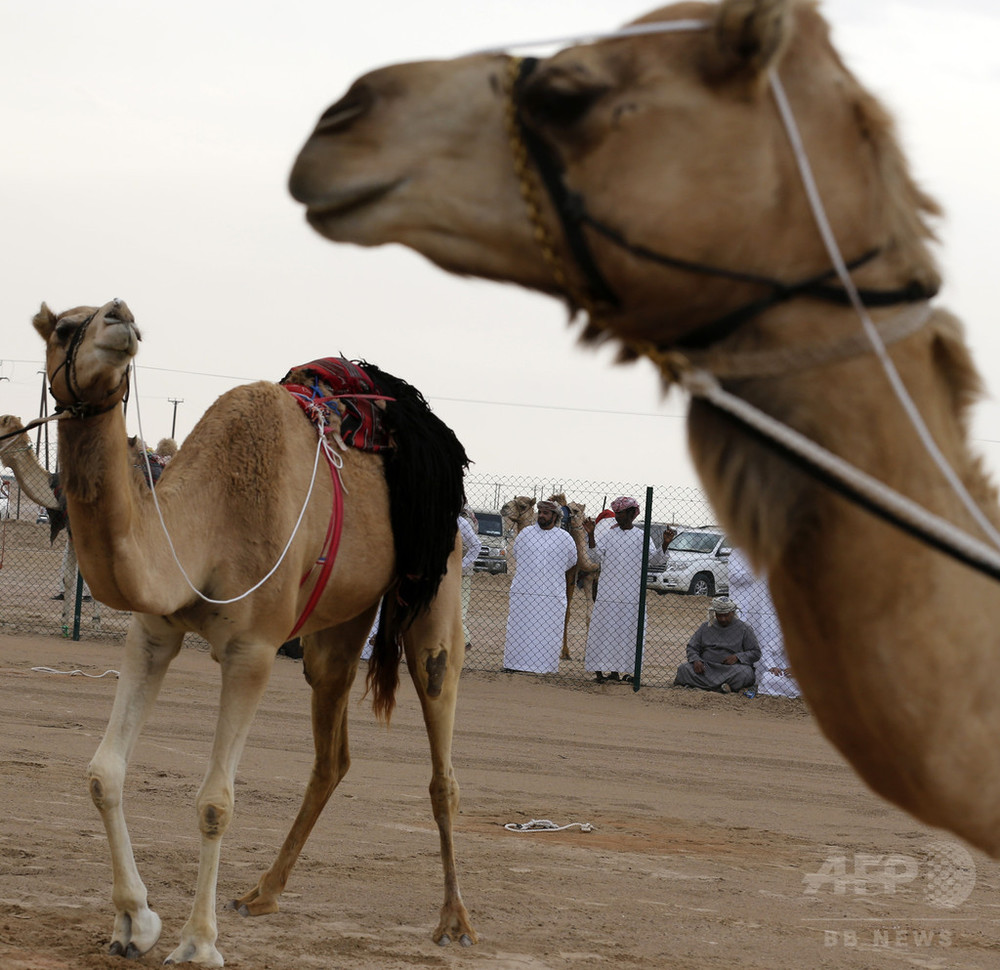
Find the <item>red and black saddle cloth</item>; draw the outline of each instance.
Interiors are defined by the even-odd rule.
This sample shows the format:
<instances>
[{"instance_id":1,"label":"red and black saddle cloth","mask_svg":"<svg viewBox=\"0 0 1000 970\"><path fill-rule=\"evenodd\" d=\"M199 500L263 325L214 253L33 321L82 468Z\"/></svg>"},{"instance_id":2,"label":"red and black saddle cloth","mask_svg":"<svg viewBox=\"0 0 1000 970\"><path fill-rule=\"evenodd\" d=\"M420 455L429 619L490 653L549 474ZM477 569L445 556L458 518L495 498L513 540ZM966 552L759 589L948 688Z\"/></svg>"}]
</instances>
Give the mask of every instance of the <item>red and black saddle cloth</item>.
<instances>
[{"instance_id":1,"label":"red and black saddle cloth","mask_svg":"<svg viewBox=\"0 0 1000 970\"><path fill-rule=\"evenodd\" d=\"M393 447L393 441L385 420L384 405L394 397L384 393L359 362L340 357L318 359L291 369L279 383L289 391L314 423L329 425L328 432L337 431L345 444L363 451L380 452Z\"/></svg>"},{"instance_id":2,"label":"red and black saddle cloth","mask_svg":"<svg viewBox=\"0 0 1000 970\"><path fill-rule=\"evenodd\" d=\"M458 516L464 502L464 473L470 461L454 432L434 413L419 390L368 361L337 357L320 359L292 368L281 382L327 440L380 454L389 495L389 514L396 554L396 577L391 624L379 626L386 631L385 650L398 650L398 633L407 629L415 617L429 608L446 571L448 558L454 547ZM333 448L325 451L333 482L334 507L321 561L326 574L336 553L343 510L339 473L334 466ZM321 575L316 588L326 579Z\"/></svg>"}]
</instances>

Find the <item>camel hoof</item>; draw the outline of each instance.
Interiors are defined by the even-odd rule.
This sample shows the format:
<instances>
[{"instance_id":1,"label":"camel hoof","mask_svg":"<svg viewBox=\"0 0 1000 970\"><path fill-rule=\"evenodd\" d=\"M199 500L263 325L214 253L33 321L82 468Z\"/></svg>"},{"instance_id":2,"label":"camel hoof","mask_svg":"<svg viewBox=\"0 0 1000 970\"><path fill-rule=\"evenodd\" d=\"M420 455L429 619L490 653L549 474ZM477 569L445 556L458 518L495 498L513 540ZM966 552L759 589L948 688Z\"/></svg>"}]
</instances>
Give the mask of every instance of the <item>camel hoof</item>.
<instances>
[{"instance_id":1,"label":"camel hoof","mask_svg":"<svg viewBox=\"0 0 1000 970\"><path fill-rule=\"evenodd\" d=\"M268 898L252 893L246 896L232 900L224 907L229 910L235 910L241 917L254 917L279 912L280 906L276 898Z\"/></svg>"}]
</instances>

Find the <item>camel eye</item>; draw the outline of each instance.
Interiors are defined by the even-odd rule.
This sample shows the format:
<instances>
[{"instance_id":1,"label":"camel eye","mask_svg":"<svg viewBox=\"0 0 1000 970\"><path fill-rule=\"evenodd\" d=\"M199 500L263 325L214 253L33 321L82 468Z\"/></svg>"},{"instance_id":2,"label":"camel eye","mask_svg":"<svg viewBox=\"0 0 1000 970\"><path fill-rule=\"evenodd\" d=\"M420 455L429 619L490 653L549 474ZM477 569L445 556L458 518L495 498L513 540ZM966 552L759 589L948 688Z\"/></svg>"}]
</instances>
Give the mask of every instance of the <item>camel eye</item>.
<instances>
[{"instance_id":1,"label":"camel eye","mask_svg":"<svg viewBox=\"0 0 1000 970\"><path fill-rule=\"evenodd\" d=\"M79 326L79 323L69 320L62 320L57 323L55 327L55 334L60 342L64 342L68 340Z\"/></svg>"},{"instance_id":2,"label":"camel eye","mask_svg":"<svg viewBox=\"0 0 1000 970\"><path fill-rule=\"evenodd\" d=\"M563 128L568 128L579 122L606 90L602 88L587 88L537 85L525 91L523 98L522 105L527 115L540 126Z\"/></svg>"}]
</instances>

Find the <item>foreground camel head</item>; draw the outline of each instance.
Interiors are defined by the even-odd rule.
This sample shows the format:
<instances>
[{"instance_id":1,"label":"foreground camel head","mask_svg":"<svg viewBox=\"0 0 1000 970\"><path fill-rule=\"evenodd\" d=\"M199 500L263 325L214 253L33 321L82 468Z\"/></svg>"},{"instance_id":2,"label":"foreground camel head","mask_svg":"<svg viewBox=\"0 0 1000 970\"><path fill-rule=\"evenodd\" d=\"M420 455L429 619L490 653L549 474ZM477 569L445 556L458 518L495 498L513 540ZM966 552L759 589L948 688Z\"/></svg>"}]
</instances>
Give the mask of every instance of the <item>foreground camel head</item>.
<instances>
[{"instance_id":1,"label":"foreground camel head","mask_svg":"<svg viewBox=\"0 0 1000 970\"><path fill-rule=\"evenodd\" d=\"M690 263L785 281L800 280L830 269L768 81L773 71L782 79L846 260L879 251L854 274L859 286L897 288L916 283L932 291L938 285L923 217L937 208L914 187L891 133L889 118L843 65L813 4L802 0L725 0L721 4L681 3L641 17L637 23L692 19L707 22L707 29L611 39L565 49L511 79L511 57L481 54L448 61L403 64L366 74L324 114L294 164L289 187L315 229L332 240L371 246L391 242L407 244L447 270L513 282L562 297L571 307L593 307L587 337L618 336L633 350L648 343L667 347L724 315L768 294L760 284L652 262L614 244L587 222L579 228L618 306L595 297L595 285L570 250L550 196L538 182L538 160L530 155L526 167L540 211L536 226L526 213L514 160L508 112L515 111L527 137L537 139L576 205L633 244ZM541 255L535 233L547 232L563 281Z\"/></svg>"},{"instance_id":2,"label":"foreground camel head","mask_svg":"<svg viewBox=\"0 0 1000 970\"><path fill-rule=\"evenodd\" d=\"M138 349L140 335L131 312L123 301L114 300L100 307L77 307L57 315L44 303L33 319L34 327L46 342L46 370L52 394L60 410L67 410L79 417L106 412L120 402L126 393L128 368Z\"/></svg>"}]
</instances>

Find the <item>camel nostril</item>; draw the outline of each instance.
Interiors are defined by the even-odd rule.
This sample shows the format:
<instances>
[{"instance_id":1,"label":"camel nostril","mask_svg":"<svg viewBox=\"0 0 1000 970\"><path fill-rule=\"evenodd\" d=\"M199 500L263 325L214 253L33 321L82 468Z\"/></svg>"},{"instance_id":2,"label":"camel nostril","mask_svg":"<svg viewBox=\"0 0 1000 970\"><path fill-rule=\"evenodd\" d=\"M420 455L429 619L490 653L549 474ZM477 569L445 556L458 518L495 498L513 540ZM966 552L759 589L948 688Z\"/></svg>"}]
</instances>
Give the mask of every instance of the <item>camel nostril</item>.
<instances>
[{"instance_id":1,"label":"camel nostril","mask_svg":"<svg viewBox=\"0 0 1000 970\"><path fill-rule=\"evenodd\" d=\"M369 85L357 83L353 86L342 99L331 106L324 112L316 126L315 133L319 134L336 132L345 128L357 118L366 113L370 108L373 102L373 97Z\"/></svg>"}]
</instances>

